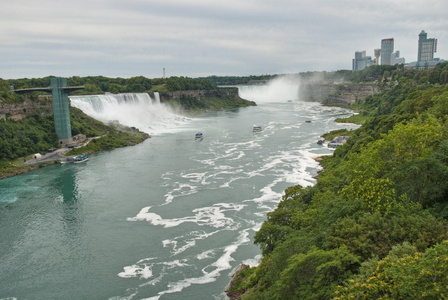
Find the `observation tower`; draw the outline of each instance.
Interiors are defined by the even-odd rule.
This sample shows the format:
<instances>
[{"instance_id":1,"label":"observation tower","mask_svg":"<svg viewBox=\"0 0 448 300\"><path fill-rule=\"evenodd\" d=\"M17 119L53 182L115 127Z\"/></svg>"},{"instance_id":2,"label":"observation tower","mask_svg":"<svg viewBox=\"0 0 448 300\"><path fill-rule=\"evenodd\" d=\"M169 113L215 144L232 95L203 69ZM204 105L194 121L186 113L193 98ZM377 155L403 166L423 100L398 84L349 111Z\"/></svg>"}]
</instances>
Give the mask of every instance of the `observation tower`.
<instances>
[{"instance_id":1,"label":"observation tower","mask_svg":"<svg viewBox=\"0 0 448 300\"><path fill-rule=\"evenodd\" d=\"M381 52L381 49L374 49L374 55L376 59L376 65L379 65L379 60Z\"/></svg>"},{"instance_id":2,"label":"observation tower","mask_svg":"<svg viewBox=\"0 0 448 300\"><path fill-rule=\"evenodd\" d=\"M60 145L64 145L71 144L73 141L71 130L69 103L68 94L73 91L77 90L84 89L84 86L67 86L67 78L56 77L50 79L51 87L41 88L31 88L14 90L14 92L20 94L37 91L52 92L52 97L53 111L54 115L55 129Z\"/></svg>"}]
</instances>

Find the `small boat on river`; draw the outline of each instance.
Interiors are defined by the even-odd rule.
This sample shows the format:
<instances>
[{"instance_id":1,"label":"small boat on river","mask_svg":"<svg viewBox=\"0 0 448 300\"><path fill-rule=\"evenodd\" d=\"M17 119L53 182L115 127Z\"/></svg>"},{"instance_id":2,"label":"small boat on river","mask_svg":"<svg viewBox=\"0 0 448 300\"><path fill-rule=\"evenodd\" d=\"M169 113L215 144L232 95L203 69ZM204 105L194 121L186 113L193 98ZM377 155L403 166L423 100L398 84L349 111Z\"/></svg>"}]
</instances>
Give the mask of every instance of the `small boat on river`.
<instances>
[{"instance_id":1,"label":"small boat on river","mask_svg":"<svg viewBox=\"0 0 448 300\"><path fill-rule=\"evenodd\" d=\"M196 141L201 140L203 139L203 134L200 132L199 132L195 134L195 140L198 140Z\"/></svg>"},{"instance_id":2,"label":"small boat on river","mask_svg":"<svg viewBox=\"0 0 448 300\"><path fill-rule=\"evenodd\" d=\"M262 127L260 126L256 126L256 124L253 128L253 132L261 132L262 131Z\"/></svg>"},{"instance_id":3,"label":"small boat on river","mask_svg":"<svg viewBox=\"0 0 448 300\"><path fill-rule=\"evenodd\" d=\"M76 156L70 159L70 162L75 163L80 163L85 162L89 160L89 156L85 155L78 155L80 156Z\"/></svg>"}]
</instances>

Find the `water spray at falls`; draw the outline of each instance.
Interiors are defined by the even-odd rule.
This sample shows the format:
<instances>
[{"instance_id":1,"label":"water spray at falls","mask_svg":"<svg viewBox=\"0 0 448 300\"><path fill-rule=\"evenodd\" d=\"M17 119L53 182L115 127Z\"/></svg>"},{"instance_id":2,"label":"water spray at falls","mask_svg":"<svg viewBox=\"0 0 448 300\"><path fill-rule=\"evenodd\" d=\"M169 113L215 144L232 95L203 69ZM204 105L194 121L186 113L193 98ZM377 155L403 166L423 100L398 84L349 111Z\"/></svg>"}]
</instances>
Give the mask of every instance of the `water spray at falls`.
<instances>
[{"instance_id":1,"label":"water spray at falls","mask_svg":"<svg viewBox=\"0 0 448 300\"><path fill-rule=\"evenodd\" d=\"M123 125L132 126L150 134L155 134L167 131L176 127L180 124L185 122L187 118L176 114L167 106L160 102L159 93L154 93L154 100L146 93L136 93L114 94L108 93L103 95L70 96L71 105L80 109L88 115L107 124L109 121L117 121Z\"/></svg>"},{"instance_id":2,"label":"water spray at falls","mask_svg":"<svg viewBox=\"0 0 448 300\"><path fill-rule=\"evenodd\" d=\"M292 76L281 76L283 77L278 77L272 80L266 85L255 85L239 86L239 96L244 99L254 101L258 103L261 102L276 102L297 101L299 97L299 78Z\"/></svg>"}]
</instances>

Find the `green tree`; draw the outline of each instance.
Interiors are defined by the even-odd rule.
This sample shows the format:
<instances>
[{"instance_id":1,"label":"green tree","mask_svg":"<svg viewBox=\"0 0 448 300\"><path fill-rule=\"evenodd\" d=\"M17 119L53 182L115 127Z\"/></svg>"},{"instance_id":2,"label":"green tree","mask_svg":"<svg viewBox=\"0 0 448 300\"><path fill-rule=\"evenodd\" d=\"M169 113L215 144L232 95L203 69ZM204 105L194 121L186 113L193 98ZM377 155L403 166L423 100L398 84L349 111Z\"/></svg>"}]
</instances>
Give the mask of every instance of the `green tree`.
<instances>
[{"instance_id":1,"label":"green tree","mask_svg":"<svg viewBox=\"0 0 448 300\"><path fill-rule=\"evenodd\" d=\"M352 279L348 280L345 285L339 285L336 290L334 300L347 299L418 299L422 298L437 299L446 299L448 295L448 241L444 241L435 246L427 249L424 253L417 253L403 256L397 259L395 256L389 256L378 262L376 269L371 273L369 278L360 280Z\"/></svg>"},{"instance_id":2,"label":"green tree","mask_svg":"<svg viewBox=\"0 0 448 300\"><path fill-rule=\"evenodd\" d=\"M291 257L288 261L288 266L281 274L281 278L275 283L274 288L273 299L328 299L334 295L334 291L339 283L350 277L359 265L359 259L344 247L339 248L328 251L323 250L313 247L305 254L297 254Z\"/></svg>"}]
</instances>

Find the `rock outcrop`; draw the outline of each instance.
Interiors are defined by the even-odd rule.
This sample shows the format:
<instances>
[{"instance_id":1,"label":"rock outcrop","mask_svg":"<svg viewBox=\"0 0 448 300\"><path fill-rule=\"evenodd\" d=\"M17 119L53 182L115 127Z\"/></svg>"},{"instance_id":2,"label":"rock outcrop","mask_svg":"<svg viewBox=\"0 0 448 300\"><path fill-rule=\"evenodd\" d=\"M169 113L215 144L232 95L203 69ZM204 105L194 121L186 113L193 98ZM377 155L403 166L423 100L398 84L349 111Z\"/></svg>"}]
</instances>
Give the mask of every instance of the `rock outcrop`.
<instances>
[{"instance_id":1,"label":"rock outcrop","mask_svg":"<svg viewBox=\"0 0 448 300\"><path fill-rule=\"evenodd\" d=\"M235 300L240 299L240 297L247 292L243 289L232 291L231 291L235 286L236 285L239 278L240 273L247 268L249 268L249 266L244 264L241 264L235 271L233 274L231 279L229 283L226 287L225 290L226 294L230 299L231 300Z\"/></svg>"},{"instance_id":2,"label":"rock outcrop","mask_svg":"<svg viewBox=\"0 0 448 300\"><path fill-rule=\"evenodd\" d=\"M0 119L4 119L6 118L14 120L19 120L31 115L38 113L44 116L53 115L53 109L52 105L51 98L43 97L39 97L38 101L33 101L29 99L25 99L25 101L20 103L4 103L0 101Z\"/></svg>"},{"instance_id":3,"label":"rock outcrop","mask_svg":"<svg viewBox=\"0 0 448 300\"><path fill-rule=\"evenodd\" d=\"M357 102L364 99L369 96L380 92L389 88L387 87L382 87L376 84L370 83L342 83L338 84L328 83L306 83L300 85L299 94L300 99L307 101L317 101L327 105L331 105L346 106Z\"/></svg>"}]
</instances>

